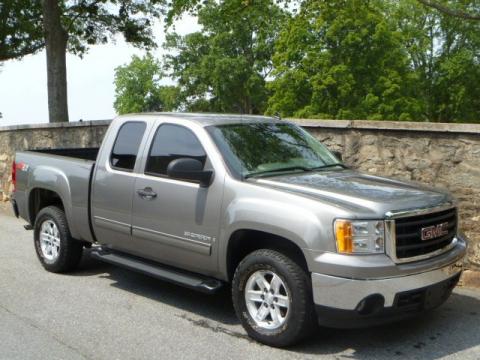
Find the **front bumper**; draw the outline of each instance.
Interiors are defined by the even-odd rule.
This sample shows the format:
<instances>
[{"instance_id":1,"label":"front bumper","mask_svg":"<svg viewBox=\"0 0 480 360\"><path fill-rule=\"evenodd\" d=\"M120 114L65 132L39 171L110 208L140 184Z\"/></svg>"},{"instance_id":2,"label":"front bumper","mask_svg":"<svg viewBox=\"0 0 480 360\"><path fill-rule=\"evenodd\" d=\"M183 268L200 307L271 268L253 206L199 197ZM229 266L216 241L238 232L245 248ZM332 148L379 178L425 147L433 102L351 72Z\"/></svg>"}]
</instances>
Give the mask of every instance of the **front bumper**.
<instances>
[{"instance_id":1,"label":"front bumper","mask_svg":"<svg viewBox=\"0 0 480 360\"><path fill-rule=\"evenodd\" d=\"M428 310L436 308L445 302L458 282L461 274L461 271L451 277L439 282L423 287L396 293L391 306L385 308L381 295L377 293L366 297L359 302L355 309L351 310L321 305L315 305L319 325L335 328L354 328L378 325L393 322L408 318Z\"/></svg>"},{"instance_id":2,"label":"front bumper","mask_svg":"<svg viewBox=\"0 0 480 360\"><path fill-rule=\"evenodd\" d=\"M458 248L450 251L456 255L446 264L437 259L438 268L433 267L433 270L381 278L356 278L312 273L312 281L313 297L320 325L340 328L366 326L398 320L422 311L436 307L443 303L450 295L461 275L461 269L455 264L465 256L465 247L463 242ZM420 261L418 267L422 269ZM414 262L409 266L414 266Z\"/></svg>"}]
</instances>

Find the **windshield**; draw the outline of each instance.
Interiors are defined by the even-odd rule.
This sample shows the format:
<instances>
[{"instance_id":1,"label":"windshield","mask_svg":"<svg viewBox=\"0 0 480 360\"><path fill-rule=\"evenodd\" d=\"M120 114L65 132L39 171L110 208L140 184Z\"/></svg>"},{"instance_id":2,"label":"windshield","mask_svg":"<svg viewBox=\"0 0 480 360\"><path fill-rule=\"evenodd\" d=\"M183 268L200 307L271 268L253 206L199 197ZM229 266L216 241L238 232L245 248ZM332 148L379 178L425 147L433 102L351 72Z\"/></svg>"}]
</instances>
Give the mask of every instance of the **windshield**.
<instances>
[{"instance_id":1,"label":"windshield","mask_svg":"<svg viewBox=\"0 0 480 360\"><path fill-rule=\"evenodd\" d=\"M320 142L307 132L298 126L288 123L250 123L210 126L206 128L218 147L231 171L242 177L277 175L280 172L307 171L342 165Z\"/></svg>"}]
</instances>

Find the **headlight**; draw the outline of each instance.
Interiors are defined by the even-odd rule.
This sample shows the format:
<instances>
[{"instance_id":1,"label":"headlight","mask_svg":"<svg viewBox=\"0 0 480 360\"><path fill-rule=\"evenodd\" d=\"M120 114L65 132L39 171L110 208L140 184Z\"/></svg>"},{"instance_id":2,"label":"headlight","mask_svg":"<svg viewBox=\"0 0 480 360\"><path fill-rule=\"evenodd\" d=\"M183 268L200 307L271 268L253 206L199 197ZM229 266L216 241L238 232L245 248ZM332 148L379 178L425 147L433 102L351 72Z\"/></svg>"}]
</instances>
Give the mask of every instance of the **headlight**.
<instances>
[{"instance_id":1,"label":"headlight","mask_svg":"<svg viewBox=\"0 0 480 360\"><path fill-rule=\"evenodd\" d=\"M336 236L337 251L340 253L352 254L350 253L384 253L385 249L384 243L385 241L385 236L384 221L370 220L355 221L351 220L336 220L334 224L335 238Z\"/></svg>"}]
</instances>

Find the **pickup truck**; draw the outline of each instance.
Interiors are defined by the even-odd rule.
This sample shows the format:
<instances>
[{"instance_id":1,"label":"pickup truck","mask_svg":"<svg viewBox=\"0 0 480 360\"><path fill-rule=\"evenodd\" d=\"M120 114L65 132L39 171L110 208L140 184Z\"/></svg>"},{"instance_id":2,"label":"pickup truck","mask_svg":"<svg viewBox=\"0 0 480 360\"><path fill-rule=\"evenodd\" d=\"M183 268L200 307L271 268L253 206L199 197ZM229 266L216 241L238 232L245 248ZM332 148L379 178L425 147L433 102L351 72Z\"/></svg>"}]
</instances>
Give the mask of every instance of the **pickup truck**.
<instances>
[{"instance_id":1,"label":"pickup truck","mask_svg":"<svg viewBox=\"0 0 480 360\"><path fill-rule=\"evenodd\" d=\"M12 171L15 190L12 199L14 212L28 223L25 227L33 230L35 250L43 267L50 272L68 272L78 265L85 247L92 257L170 282L208 293L230 285L235 312L247 333L259 342L278 347L291 345L313 332L318 326L345 327L367 326L402 319L437 307L449 297L461 274L461 262L465 255L467 240L459 230L456 201L448 193L417 184L359 173L343 164L342 160L301 127L280 119L256 116L168 113L123 115L113 120L99 149L53 149L17 152Z\"/></svg>"}]
</instances>

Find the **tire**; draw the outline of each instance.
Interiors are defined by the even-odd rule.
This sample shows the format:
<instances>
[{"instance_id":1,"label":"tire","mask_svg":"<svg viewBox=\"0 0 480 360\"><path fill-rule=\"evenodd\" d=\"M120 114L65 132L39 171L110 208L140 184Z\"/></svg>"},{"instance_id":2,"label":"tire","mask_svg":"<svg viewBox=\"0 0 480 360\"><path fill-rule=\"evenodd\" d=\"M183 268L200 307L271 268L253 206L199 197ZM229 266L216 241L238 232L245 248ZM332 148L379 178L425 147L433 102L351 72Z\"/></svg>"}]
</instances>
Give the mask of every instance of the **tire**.
<instances>
[{"instance_id":1,"label":"tire","mask_svg":"<svg viewBox=\"0 0 480 360\"><path fill-rule=\"evenodd\" d=\"M83 244L71 237L64 211L55 206L49 206L42 209L38 214L35 220L34 229L34 244L37 256L44 268L48 271L56 273L62 273L74 270L78 265L81 259L83 250Z\"/></svg>"},{"instance_id":2,"label":"tire","mask_svg":"<svg viewBox=\"0 0 480 360\"><path fill-rule=\"evenodd\" d=\"M296 263L284 254L273 250L262 249L253 252L244 258L236 269L232 285L232 297L235 311L244 328L250 337L266 345L277 347L286 347L294 344L311 334L316 325L314 313L310 276ZM259 320L267 313L267 308L269 313L263 321ZM262 292L264 297L257 298ZM253 315L260 317L255 320ZM263 285L263 290L259 283ZM248 300L245 294L249 296Z\"/></svg>"}]
</instances>

